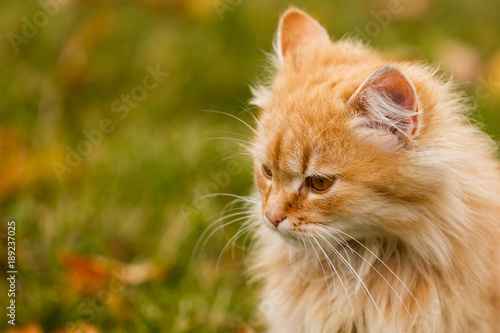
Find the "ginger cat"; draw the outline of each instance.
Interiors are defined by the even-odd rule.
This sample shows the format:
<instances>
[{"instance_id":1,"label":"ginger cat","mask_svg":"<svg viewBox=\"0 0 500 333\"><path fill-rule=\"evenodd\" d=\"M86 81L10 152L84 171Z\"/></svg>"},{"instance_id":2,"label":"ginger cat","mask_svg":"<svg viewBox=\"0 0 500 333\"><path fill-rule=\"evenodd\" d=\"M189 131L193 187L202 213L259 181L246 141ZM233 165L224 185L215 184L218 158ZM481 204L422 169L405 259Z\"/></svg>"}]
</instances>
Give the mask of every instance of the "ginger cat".
<instances>
[{"instance_id":1,"label":"ginger cat","mask_svg":"<svg viewBox=\"0 0 500 333\"><path fill-rule=\"evenodd\" d=\"M469 122L465 104L451 86L434 77L434 70L419 64L389 60L358 42L345 39L332 42L324 28L302 11L291 8L283 16L280 22L276 48L275 74L270 85L254 89L254 102L260 109L255 133L250 150L254 159L255 195L260 211L252 271L263 282L261 312L265 317L267 331L272 333L403 332L500 332L500 163L495 159L496 147L493 141Z\"/></svg>"}]
</instances>

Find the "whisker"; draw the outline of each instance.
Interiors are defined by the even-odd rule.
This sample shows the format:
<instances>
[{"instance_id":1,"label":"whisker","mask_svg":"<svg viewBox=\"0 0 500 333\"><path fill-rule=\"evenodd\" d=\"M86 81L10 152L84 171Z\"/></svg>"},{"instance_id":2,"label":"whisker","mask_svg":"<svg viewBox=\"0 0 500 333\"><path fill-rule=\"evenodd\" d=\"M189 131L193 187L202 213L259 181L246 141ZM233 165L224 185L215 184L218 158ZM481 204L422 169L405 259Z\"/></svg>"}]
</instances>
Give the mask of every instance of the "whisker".
<instances>
[{"instance_id":1,"label":"whisker","mask_svg":"<svg viewBox=\"0 0 500 333\"><path fill-rule=\"evenodd\" d=\"M213 110L203 110L201 111L215 113L226 115L231 117L239 121L248 127L252 132L258 136L260 136L258 132L251 126L248 123L234 115L226 112Z\"/></svg>"},{"instance_id":2,"label":"whisker","mask_svg":"<svg viewBox=\"0 0 500 333\"><path fill-rule=\"evenodd\" d=\"M391 274L393 274L404 287L408 292L416 303L420 310L420 307L421 309L419 302L411 291L407 286L393 270L382 260L374 253L367 247L355 238L344 232L338 229L328 226L323 225L324 227L329 228L333 231L339 233L341 233L348 237L354 241L361 246L376 258L384 267L388 269Z\"/></svg>"},{"instance_id":3,"label":"whisker","mask_svg":"<svg viewBox=\"0 0 500 333\"><path fill-rule=\"evenodd\" d=\"M201 199L206 198L218 196L224 196L233 197L240 200L245 202L254 204L258 204L259 202L251 197L241 196L230 193L210 193L212 194L208 194L201 197Z\"/></svg>"},{"instance_id":4,"label":"whisker","mask_svg":"<svg viewBox=\"0 0 500 333\"><path fill-rule=\"evenodd\" d=\"M229 137L211 137L213 138L208 138L200 140L200 141L204 142L202 141L220 140L227 140L236 142L240 143L244 143L248 145L251 145L252 143L250 141L242 139L235 138Z\"/></svg>"},{"instance_id":5,"label":"whisker","mask_svg":"<svg viewBox=\"0 0 500 333\"><path fill-rule=\"evenodd\" d=\"M233 211L241 209L241 211L227 215L224 215L218 218L207 226L198 239L193 249L193 250L190 261L192 261L198 252L201 243L207 233L212 229L216 227L218 223L232 217L242 215L248 214L247 209L246 209L242 207L240 208L235 208L228 211ZM216 215L220 215L225 213L224 211L222 212ZM206 242L205 242L203 246L201 247L203 248Z\"/></svg>"},{"instance_id":6,"label":"whisker","mask_svg":"<svg viewBox=\"0 0 500 333\"><path fill-rule=\"evenodd\" d=\"M329 285L328 278L325 271L322 263L317 252L312 245L312 242L311 244L312 248L317 258L324 275L326 284L327 284L328 295L329 300L328 311L330 310L330 307L332 299ZM333 274L333 272L330 267L330 270ZM305 240L304 242L304 249L305 247Z\"/></svg>"},{"instance_id":7,"label":"whisker","mask_svg":"<svg viewBox=\"0 0 500 333\"><path fill-rule=\"evenodd\" d=\"M399 294L396 291L392 285L392 284L388 282L386 278L378 271L378 269L373 266L365 257L360 254L354 249L347 244L346 245L351 251L357 255L365 262L370 265L370 267L374 269L377 273L386 283L391 289L397 297L405 309L409 316L411 316L409 310ZM333 236L332 237L340 244L337 238ZM328 233L327 231L323 230L322 229L323 232Z\"/></svg>"},{"instance_id":8,"label":"whisker","mask_svg":"<svg viewBox=\"0 0 500 333\"><path fill-rule=\"evenodd\" d=\"M246 215L242 217L241 217L223 224L214 229L208 236L203 243L200 248L203 249L211 237L219 230L225 227L237 222L248 218L249 216L250 215ZM196 250L197 252L199 244L198 243L197 241Z\"/></svg>"},{"instance_id":9,"label":"whisker","mask_svg":"<svg viewBox=\"0 0 500 333\"><path fill-rule=\"evenodd\" d=\"M251 224L255 226L258 226L259 222L260 221L254 217L258 216L258 211L250 209L246 211L249 213L248 220L247 222L246 220L238 230L239 231L242 227L246 225ZM248 232L243 241L244 246L238 249L242 250L244 256L245 256L246 248L245 244L246 244L250 235ZM236 239L231 249L233 257L234 257L234 249L236 246Z\"/></svg>"},{"instance_id":10,"label":"whisker","mask_svg":"<svg viewBox=\"0 0 500 333\"><path fill-rule=\"evenodd\" d=\"M257 120L257 119L251 111L252 108L243 101L236 95L228 90L226 90L226 91L238 100L243 106L237 106L239 107L243 110L249 114L253 117L256 122ZM253 108L255 108L254 106Z\"/></svg>"},{"instance_id":11,"label":"whisker","mask_svg":"<svg viewBox=\"0 0 500 333\"><path fill-rule=\"evenodd\" d=\"M345 286L343 281L330 259L325 252L313 234L308 231L307 231L310 236L318 245L323 254L330 266L333 270L338 278L345 292L351 307L353 315L353 319L355 323L355 327L357 328L358 327L357 323L356 316L352 302L346 287ZM310 239L309 238L309 243L310 241L312 247L314 248L314 247Z\"/></svg>"},{"instance_id":12,"label":"whisker","mask_svg":"<svg viewBox=\"0 0 500 333\"><path fill-rule=\"evenodd\" d=\"M215 214L211 217L207 218L207 221L212 221L218 218L224 217L226 213L238 211L239 210L243 212L247 210L247 208L245 207L233 207L235 208L228 209L224 208L220 213ZM211 222L211 224L213 223L215 222Z\"/></svg>"},{"instance_id":13,"label":"whisker","mask_svg":"<svg viewBox=\"0 0 500 333\"><path fill-rule=\"evenodd\" d=\"M338 258L346 264L346 265L358 280L359 282L362 286L364 291L366 291L365 295L372 301L381 320L382 319L383 320L387 327L387 324L384 318L380 309L374 299L369 290L359 275L349 263L346 259L342 257L342 256L339 251L332 246L321 234L317 233L317 235L321 237L326 243L332 251L334 251Z\"/></svg>"},{"instance_id":14,"label":"whisker","mask_svg":"<svg viewBox=\"0 0 500 333\"><path fill-rule=\"evenodd\" d=\"M225 157L221 159L218 163L220 163L229 159L235 159L244 157L251 158L252 158L251 154L247 152L243 152L241 153Z\"/></svg>"},{"instance_id":15,"label":"whisker","mask_svg":"<svg viewBox=\"0 0 500 333\"><path fill-rule=\"evenodd\" d=\"M245 246L247 244L248 240L248 238L252 235L250 234L252 233L248 232L243 240L243 244L245 245L241 248L243 255L244 259L245 258L248 252L248 248L251 248L252 244L253 244L254 238L251 239L249 245L247 246ZM257 228L257 225L256 226Z\"/></svg>"},{"instance_id":16,"label":"whisker","mask_svg":"<svg viewBox=\"0 0 500 333\"><path fill-rule=\"evenodd\" d=\"M210 238L219 230L225 227L234 223L248 218L249 217L248 213L247 215L237 218L231 221L226 223L219 226L211 232L204 242L201 247L203 249Z\"/></svg>"},{"instance_id":17,"label":"whisker","mask_svg":"<svg viewBox=\"0 0 500 333\"><path fill-rule=\"evenodd\" d=\"M305 241L301 235L300 239L303 245L304 249L305 252L308 253L307 248Z\"/></svg>"},{"instance_id":18,"label":"whisker","mask_svg":"<svg viewBox=\"0 0 500 333\"><path fill-rule=\"evenodd\" d=\"M230 134L241 137L245 139L250 139L247 136L241 133L231 131L219 130L208 130L205 132L212 133L219 133Z\"/></svg>"},{"instance_id":19,"label":"whisker","mask_svg":"<svg viewBox=\"0 0 500 333\"><path fill-rule=\"evenodd\" d=\"M244 223L238 230L229 240L224 247L219 255L217 260L216 263L216 269L218 269L219 263L228 246L230 246L233 241L236 241L237 238L247 231L249 231L252 227L256 227L256 223L251 223L245 227Z\"/></svg>"},{"instance_id":20,"label":"whisker","mask_svg":"<svg viewBox=\"0 0 500 333\"><path fill-rule=\"evenodd\" d=\"M220 154L214 158L209 162L211 164L217 161L216 165L229 158L233 157L233 158L237 157L246 156L251 156L249 152L247 150L243 149L240 148L234 149L224 152ZM221 159L218 161L216 160Z\"/></svg>"}]
</instances>

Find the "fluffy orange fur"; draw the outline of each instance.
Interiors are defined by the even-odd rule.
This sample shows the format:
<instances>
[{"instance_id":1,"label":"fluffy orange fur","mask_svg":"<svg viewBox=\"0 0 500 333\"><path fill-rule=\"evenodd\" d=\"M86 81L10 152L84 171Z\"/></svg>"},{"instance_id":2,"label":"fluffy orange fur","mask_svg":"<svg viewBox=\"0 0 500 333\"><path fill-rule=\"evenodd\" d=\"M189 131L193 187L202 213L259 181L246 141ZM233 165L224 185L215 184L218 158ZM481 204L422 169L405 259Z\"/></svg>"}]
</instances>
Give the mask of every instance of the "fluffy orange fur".
<instances>
[{"instance_id":1,"label":"fluffy orange fur","mask_svg":"<svg viewBox=\"0 0 500 333\"><path fill-rule=\"evenodd\" d=\"M306 14L296 9L290 9L282 16L276 45L275 74L270 85L254 88L254 102L260 109L251 151L254 157L254 173L260 212L254 252L253 274L263 282L261 311L266 318L267 331L272 333L395 332L500 332L500 170L494 142L469 122L466 105L450 84L441 82L428 67L419 64L389 60L358 42L346 39L332 42L324 29ZM316 190L310 181L332 183L324 192Z\"/></svg>"}]
</instances>

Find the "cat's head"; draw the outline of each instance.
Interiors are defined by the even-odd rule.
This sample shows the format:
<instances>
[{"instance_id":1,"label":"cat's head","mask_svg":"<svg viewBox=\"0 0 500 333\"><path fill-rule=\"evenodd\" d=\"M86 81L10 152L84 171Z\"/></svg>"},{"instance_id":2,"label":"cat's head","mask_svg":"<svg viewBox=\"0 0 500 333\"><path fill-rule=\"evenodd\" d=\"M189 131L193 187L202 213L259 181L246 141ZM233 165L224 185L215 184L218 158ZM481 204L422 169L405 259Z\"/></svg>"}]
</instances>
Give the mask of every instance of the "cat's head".
<instances>
[{"instance_id":1,"label":"cat's head","mask_svg":"<svg viewBox=\"0 0 500 333\"><path fill-rule=\"evenodd\" d=\"M353 237L410 237L423 237L415 230L428 228L417 223L421 208L436 195L441 185L440 169L425 158L426 150L421 148L429 134L424 133L426 119L423 113L418 87L425 78L407 64L389 62L359 43L347 40L332 42L324 28L306 14L296 9L290 9L282 17L277 38L277 70L269 89L256 89L254 101L260 109L256 132L251 149L254 159L254 174L256 185L261 197L261 218L271 232L276 232L286 239L299 240L312 234L333 232L337 230Z\"/></svg>"}]
</instances>

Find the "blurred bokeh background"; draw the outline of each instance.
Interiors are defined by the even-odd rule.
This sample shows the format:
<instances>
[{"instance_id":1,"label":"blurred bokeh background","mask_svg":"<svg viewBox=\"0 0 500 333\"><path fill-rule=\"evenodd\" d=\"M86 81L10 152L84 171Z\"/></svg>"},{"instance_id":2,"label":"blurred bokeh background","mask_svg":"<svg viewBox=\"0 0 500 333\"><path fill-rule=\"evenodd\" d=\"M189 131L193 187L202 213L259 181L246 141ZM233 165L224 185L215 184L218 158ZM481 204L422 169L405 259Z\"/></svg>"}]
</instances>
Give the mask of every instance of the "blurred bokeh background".
<instances>
[{"instance_id":1,"label":"blurred bokeh background","mask_svg":"<svg viewBox=\"0 0 500 333\"><path fill-rule=\"evenodd\" d=\"M270 50L279 16L291 1L245 0L68 0L10 1L0 2L0 239L1 245L0 332L226 332L245 331L245 325L258 326L256 287L243 273L248 238L242 237L233 248L220 255L225 245L241 226L242 219L218 231L193 255L193 249L205 229L234 198L209 195L216 192L249 195L252 183L250 161L240 153L237 141L249 136L251 131L234 117L202 110L223 111L252 123L247 103L250 97L249 85L266 72L265 52ZM299 0L292 2L318 19L336 39L346 35L357 37L392 56L420 60L440 66L440 73L453 79L469 95L475 118L493 138L500 137L500 2L496 0L373 0L353 1ZM15 329L7 323L7 221L16 220L17 315ZM229 136L237 140L216 139Z\"/></svg>"}]
</instances>

